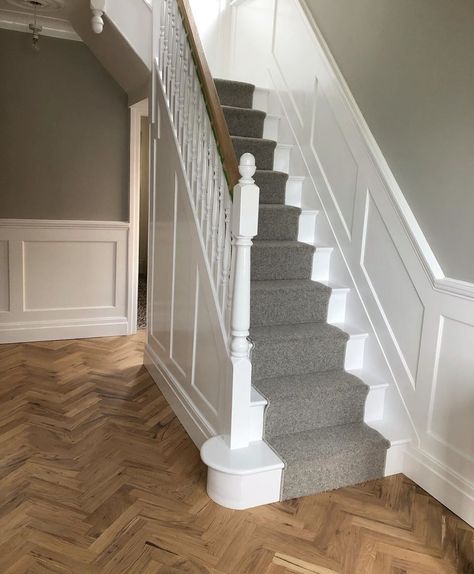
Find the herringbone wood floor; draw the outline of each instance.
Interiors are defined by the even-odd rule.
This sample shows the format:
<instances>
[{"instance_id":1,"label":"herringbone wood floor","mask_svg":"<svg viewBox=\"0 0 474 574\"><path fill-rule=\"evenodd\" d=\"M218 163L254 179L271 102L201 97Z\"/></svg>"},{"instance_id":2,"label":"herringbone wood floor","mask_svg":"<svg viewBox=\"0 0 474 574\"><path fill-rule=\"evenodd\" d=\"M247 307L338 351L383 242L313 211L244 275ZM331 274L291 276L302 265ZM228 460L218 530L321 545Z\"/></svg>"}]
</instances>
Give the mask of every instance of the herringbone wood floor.
<instances>
[{"instance_id":1,"label":"herringbone wood floor","mask_svg":"<svg viewBox=\"0 0 474 574\"><path fill-rule=\"evenodd\" d=\"M194 446L142 365L144 333L131 337L0 346L0 574L85 573L135 573L139 574L206 573L404 574L473 573L473 530L402 475L342 490L243 512L226 510L209 501L205 491L205 469Z\"/></svg>"}]
</instances>

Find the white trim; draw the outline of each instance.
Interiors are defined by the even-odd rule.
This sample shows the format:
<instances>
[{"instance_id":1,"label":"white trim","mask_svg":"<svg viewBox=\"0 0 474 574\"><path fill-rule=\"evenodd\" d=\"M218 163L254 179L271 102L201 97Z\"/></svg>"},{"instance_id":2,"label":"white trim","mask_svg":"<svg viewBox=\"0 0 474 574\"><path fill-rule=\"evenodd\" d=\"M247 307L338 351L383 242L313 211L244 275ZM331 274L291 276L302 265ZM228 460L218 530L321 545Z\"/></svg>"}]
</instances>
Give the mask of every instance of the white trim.
<instances>
[{"instance_id":1,"label":"white trim","mask_svg":"<svg viewBox=\"0 0 474 574\"><path fill-rule=\"evenodd\" d=\"M440 279L435 279L433 286L435 290L444 293L450 294L456 296L463 297L474 300L474 283L468 282L447 277Z\"/></svg>"},{"instance_id":2,"label":"white trim","mask_svg":"<svg viewBox=\"0 0 474 574\"><path fill-rule=\"evenodd\" d=\"M141 162L141 119L148 116L148 99L144 99L130 107L130 181L129 204L129 222L128 265L129 272L128 277L128 299L129 335L137 333L137 310L138 288L139 264L139 243L140 221L140 196Z\"/></svg>"},{"instance_id":3,"label":"white trim","mask_svg":"<svg viewBox=\"0 0 474 574\"><path fill-rule=\"evenodd\" d=\"M418 448L411 446L405 451L404 473L417 484L423 488L442 503L449 507L452 511L474 528L474 485Z\"/></svg>"},{"instance_id":4,"label":"white trim","mask_svg":"<svg viewBox=\"0 0 474 574\"><path fill-rule=\"evenodd\" d=\"M44 36L53 37L65 40L69 40L82 42L81 38L75 31L68 20L46 16L38 15L38 24L42 26L42 30L40 36ZM4 9L0 9L0 28L10 30L31 34L28 24L32 23L32 15L25 12Z\"/></svg>"},{"instance_id":5,"label":"white trim","mask_svg":"<svg viewBox=\"0 0 474 574\"><path fill-rule=\"evenodd\" d=\"M53 228L58 229L115 229L129 229L129 222L101 221L69 220L24 219L0 219L0 228L12 228L21 229L25 228L30 229L49 229Z\"/></svg>"},{"instance_id":6,"label":"white trim","mask_svg":"<svg viewBox=\"0 0 474 574\"><path fill-rule=\"evenodd\" d=\"M128 328L128 321L126 317L115 317L107 318L101 317L96 320L92 319L52 320L10 323L0 324L0 344L9 343L15 343L56 340L120 336L126 335Z\"/></svg>"}]
</instances>

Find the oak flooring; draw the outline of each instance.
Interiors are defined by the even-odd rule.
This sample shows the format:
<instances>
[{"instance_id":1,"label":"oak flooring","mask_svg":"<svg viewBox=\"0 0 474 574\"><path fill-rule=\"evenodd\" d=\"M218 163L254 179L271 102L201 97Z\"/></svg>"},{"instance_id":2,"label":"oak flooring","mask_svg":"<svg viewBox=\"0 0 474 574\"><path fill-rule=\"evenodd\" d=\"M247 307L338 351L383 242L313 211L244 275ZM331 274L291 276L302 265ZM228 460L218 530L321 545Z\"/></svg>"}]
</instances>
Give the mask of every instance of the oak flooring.
<instances>
[{"instance_id":1,"label":"oak flooring","mask_svg":"<svg viewBox=\"0 0 474 574\"><path fill-rule=\"evenodd\" d=\"M400 475L350 488L241 512L224 509L211 502L205 492L205 471L196 449L142 365L144 332L132 337L10 345L0 345L0 574L97 573L170 574L188 573L235 574L404 574L473 573L473 530L404 476Z\"/></svg>"}]
</instances>

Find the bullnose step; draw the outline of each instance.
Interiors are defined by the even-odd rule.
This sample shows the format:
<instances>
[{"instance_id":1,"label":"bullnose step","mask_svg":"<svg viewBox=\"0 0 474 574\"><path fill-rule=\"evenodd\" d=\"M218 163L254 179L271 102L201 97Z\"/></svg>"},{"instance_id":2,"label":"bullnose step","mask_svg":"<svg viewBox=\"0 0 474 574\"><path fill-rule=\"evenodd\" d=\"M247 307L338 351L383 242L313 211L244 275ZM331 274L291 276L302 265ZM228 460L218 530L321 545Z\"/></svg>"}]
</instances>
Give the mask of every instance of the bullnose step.
<instances>
[{"instance_id":1,"label":"bullnose step","mask_svg":"<svg viewBox=\"0 0 474 574\"><path fill-rule=\"evenodd\" d=\"M328 427L273 437L267 441L285 462L284 481L281 499L285 500L356 484L382 477L384 473L386 452L391 444L375 430L362 422L358 423Z\"/></svg>"}]
</instances>

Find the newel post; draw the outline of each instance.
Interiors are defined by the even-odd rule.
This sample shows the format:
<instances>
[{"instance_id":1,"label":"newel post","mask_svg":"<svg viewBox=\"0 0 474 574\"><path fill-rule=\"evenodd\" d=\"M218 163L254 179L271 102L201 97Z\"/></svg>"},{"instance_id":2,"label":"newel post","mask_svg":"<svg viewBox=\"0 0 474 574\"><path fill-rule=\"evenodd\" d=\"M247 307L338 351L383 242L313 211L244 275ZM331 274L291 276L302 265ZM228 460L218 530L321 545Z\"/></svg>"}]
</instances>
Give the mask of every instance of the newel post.
<instances>
[{"instance_id":1,"label":"newel post","mask_svg":"<svg viewBox=\"0 0 474 574\"><path fill-rule=\"evenodd\" d=\"M255 160L252 154L245 153L240 160L239 170L241 177L238 184L234 187L231 225L232 229L234 256L233 289L231 315L230 352L233 369L232 386L232 410L230 436L230 448L236 449L248 446L249 442L248 435L251 392L251 368L250 355L251 345L248 339L250 324L250 291L251 269L251 249L253 236L257 235L259 206L259 189L252 178L256 171Z\"/></svg>"}]
</instances>

